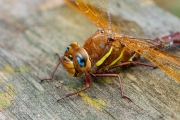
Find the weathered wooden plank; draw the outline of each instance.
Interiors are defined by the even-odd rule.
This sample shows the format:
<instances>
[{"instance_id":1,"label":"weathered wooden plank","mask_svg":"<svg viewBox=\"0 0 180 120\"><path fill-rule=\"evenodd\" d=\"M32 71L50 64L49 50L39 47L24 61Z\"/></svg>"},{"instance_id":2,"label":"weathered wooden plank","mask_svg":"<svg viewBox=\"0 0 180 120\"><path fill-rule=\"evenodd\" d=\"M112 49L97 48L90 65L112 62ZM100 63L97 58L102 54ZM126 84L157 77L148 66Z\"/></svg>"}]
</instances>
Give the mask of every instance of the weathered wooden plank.
<instances>
[{"instance_id":1,"label":"weathered wooden plank","mask_svg":"<svg viewBox=\"0 0 180 120\"><path fill-rule=\"evenodd\" d=\"M53 5L49 7L47 3L42 0L35 0L31 1L25 0L15 0L9 3L2 1L0 3L4 5L0 10L0 32L1 36L0 41L0 95L1 96L0 101L0 117L3 119L21 119L34 120L38 119L43 120L56 119L60 120L69 119L139 119L180 119L180 86L172 79L159 69L154 69L137 66L130 67L126 69L122 68L116 70L123 79L124 91L134 102L129 102L121 98L117 80L112 78L92 78L91 87L82 94L68 98L58 103L55 100L66 94L81 88L85 84L84 77L76 78L71 78L61 66L58 70L54 79L54 80L40 84L40 79L49 76L57 62L57 59L53 53L58 53L63 54L66 46L75 41L82 45L84 41L97 29L89 20L79 13L60 2L57 5L55 0L49 1ZM176 31L180 31L180 20L168 13L162 10L149 1L145 1L139 0L135 1L131 0L124 1L112 0L110 5L112 13L124 21L123 19L132 21L136 23L141 27L144 34L138 36L143 36L149 38L154 38L165 35ZM54 86L63 80L62 89L58 89ZM136 31L133 36L137 36ZM127 21L123 24L128 25ZM141 60L145 62L149 61Z\"/></svg>"}]
</instances>

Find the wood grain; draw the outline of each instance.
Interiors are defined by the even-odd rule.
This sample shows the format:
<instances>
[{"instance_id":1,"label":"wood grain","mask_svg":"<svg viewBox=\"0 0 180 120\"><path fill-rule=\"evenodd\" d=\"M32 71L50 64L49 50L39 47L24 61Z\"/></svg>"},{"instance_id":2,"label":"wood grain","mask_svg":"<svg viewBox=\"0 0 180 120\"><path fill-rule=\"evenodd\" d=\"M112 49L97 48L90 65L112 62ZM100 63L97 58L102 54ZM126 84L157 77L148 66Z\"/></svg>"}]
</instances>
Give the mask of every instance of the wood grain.
<instances>
[{"instance_id":1,"label":"wood grain","mask_svg":"<svg viewBox=\"0 0 180 120\"><path fill-rule=\"evenodd\" d=\"M60 97L83 87L85 84L84 76L77 78L70 77L66 71L62 67L59 67L54 79L48 82L40 83L40 79L48 77L51 73L58 60L55 56L55 53L62 55L66 47L72 42L77 42L81 45L97 29L85 16L60 2L53 0L46 1L42 0L15 0L11 1L0 1L0 5L4 5L0 9L0 83L0 118L10 120L65 120L69 119L74 120L89 119L87 120L98 119L122 119L124 120L145 119L149 120L154 119L180 119L180 85L159 69L153 69L145 67L135 66L124 68L120 68L114 71L120 74L123 81L125 94L129 96L133 102L130 102L121 98L117 80L112 78L92 78L90 88L81 94L68 98L58 103L55 101ZM169 13L159 8L150 0L129 0L123 1L115 0L111 0L110 6L112 14L122 20L125 27L129 22L133 24L132 29L135 24L141 28L143 34L133 33L134 36L144 37L153 39L160 36L167 35L173 32L180 31L180 20ZM149 61L142 59L143 63ZM59 84L62 86L60 88L56 88Z\"/></svg>"}]
</instances>

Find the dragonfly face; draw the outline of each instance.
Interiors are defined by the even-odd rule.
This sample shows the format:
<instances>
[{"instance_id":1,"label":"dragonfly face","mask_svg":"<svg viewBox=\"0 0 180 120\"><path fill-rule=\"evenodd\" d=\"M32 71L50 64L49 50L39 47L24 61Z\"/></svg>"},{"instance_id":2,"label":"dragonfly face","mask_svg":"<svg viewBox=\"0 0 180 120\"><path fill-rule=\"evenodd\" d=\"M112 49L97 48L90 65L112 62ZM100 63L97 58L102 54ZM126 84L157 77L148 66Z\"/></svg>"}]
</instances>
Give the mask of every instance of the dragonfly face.
<instances>
[{"instance_id":1,"label":"dragonfly face","mask_svg":"<svg viewBox=\"0 0 180 120\"><path fill-rule=\"evenodd\" d=\"M85 49L81 47L75 42L71 43L66 49L64 55L62 59L62 63L64 67L70 75L74 77L78 77L82 75L84 73L88 71L91 67L91 63L89 59L89 57Z\"/></svg>"}]
</instances>

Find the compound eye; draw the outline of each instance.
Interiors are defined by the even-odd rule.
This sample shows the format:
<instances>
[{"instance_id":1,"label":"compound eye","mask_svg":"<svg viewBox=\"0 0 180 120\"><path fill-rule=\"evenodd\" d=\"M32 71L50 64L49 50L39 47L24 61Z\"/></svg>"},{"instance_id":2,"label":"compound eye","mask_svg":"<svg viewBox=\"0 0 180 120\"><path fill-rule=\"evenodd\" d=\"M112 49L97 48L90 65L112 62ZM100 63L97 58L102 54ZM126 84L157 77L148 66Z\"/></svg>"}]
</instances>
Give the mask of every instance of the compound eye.
<instances>
[{"instance_id":1,"label":"compound eye","mask_svg":"<svg viewBox=\"0 0 180 120\"><path fill-rule=\"evenodd\" d=\"M86 57L85 57L81 54L77 54L76 57L76 59L80 67L84 67L86 62Z\"/></svg>"},{"instance_id":2,"label":"compound eye","mask_svg":"<svg viewBox=\"0 0 180 120\"><path fill-rule=\"evenodd\" d=\"M65 52L69 51L69 50L71 47L72 46L68 46L65 51Z\"/></svg>"}]
</instances>

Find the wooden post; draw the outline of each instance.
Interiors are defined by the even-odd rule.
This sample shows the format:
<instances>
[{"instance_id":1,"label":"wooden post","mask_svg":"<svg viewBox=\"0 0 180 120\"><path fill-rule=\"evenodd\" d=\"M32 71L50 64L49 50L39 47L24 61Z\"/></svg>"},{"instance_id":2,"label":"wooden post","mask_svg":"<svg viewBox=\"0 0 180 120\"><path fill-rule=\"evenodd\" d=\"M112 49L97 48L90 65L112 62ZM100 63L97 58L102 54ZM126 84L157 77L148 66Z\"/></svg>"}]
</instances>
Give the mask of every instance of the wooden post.
<instances>
[{"instance_id":1,"label":"wooden post","mask_svg":"<svg viewBox=\"0 0 180 120\"><path fill-rule=\"evenodd\" d=\"M55 100L65 95L81 88L85 85L85 76L78 78L71 78L66 71L60 66L55 74L55 78L51 81L40 84L40 79L48 77L59 60L55 57L55 53L58 53L62 56L65 49L71 42L77 42L82 46L84 41L95 32L96 28L85 16L60 2L52 0L45 3L40 0L33 1L25 0L15 0L12 2L1 1L0 18L0 119L40 120L49 120L54 119L58 120L77 119L124 119L128 120L139 119L180 119L180 85L177 83L160 69L154 69L145 67L135 66L115 70L121 76L125 94L129 96L133 102L121 98L117 79L109 78L92 78L91 83L91 87L84 92L61 101L59 103ZM110 7L114 21L119 20L126 33L130 29L132 36L149 38L154 39L180 30L180 19L159 8L151 1L143 0L128 0L124 1L116 0L111 0ZM148 60L142 59L143 62L148 62ZM61 86L57 88L54 86Z\"/></svg>"}]
</instances>

